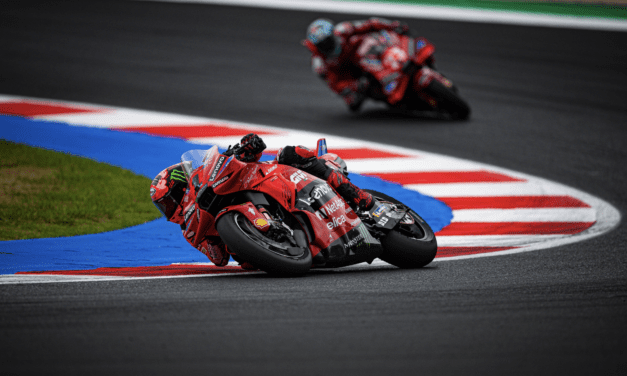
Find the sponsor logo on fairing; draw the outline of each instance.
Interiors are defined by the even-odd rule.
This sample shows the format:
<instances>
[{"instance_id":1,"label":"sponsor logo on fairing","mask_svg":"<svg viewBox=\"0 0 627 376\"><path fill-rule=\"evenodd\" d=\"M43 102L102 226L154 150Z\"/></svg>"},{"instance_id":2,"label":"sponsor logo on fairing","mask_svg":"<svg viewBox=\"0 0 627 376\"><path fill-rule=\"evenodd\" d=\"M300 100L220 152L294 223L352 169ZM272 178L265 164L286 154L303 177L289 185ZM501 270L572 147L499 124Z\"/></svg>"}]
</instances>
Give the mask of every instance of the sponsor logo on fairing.
<instances>
[{"instance_id":1,"label":"sponsor logo on fairing","mask_svg":"<svg viewBox=\"0 0 627 376\"><path fill-rule=\"evenodd\" d=\"M346 203L340 198L336 198L336 199L329 203L330 204L325 205L326 211L329 213L333 213L338 210L346 207Z\"/></svg>"},{"instance_id":2,"label":"sponsor logo on fairing","mask_svg":"<svg viewBox=\"0 0 627 376\"><path fill-rule=\"evenodd\" d=\"M290 176L290 180L294 183L297 184L301 181L306 181L307 179L307 178L304 172L300 171L296 171Z\"/></svg>"},{"instance_id":3,"label":"sponsor logo on fairing","mask_svg":"<svg viewBox=\"0 0 627 376\"><path fill-rule=\"evenodd\" d=\"M234 157L232 154L226 161L218 173L218 175L222 174L222 173L226 168L231 161L232 161Z\"/></svg>"},{"instance_id":4,"label":"sponsor logo on fairing","mask_svg":"<svg viewBox=\"0 0 627 376\"><path fill-rule=\"evenodd\" d=\"M418 40L416 44L416 50L419 50L425 47L426 46L426 42L423 40Z\"/></svg>"},{"instance_id":5,"label":"sponsor logo on fairing","mask_svg":"<svg viewBox=\"0 0 627 376\"><path fill-rule=\"evenodd\" d=\"M223 163L226 158L225 156L221 156L218 160L218 161L210 177L209 181L214 181Z\"/></svg>"},{"instance_id":6,"label":"sponsor logo on fairing","mask_svg":"<svg viewBox=\"0 0 627 376\"><path fill-rule=\"evenodd\" d=\"M323 184L316 186L312 191L311 196L316 200L320 199L321 198L328 193L332 192L332 188L327 184Z\"/></svg>"},{"instance_id":7,"label":"sponsor logo on fairing","mask_svg":"<svg viewBox=\"0 0 627 376\"><path fill-rule=\"evenodd\" d=\"M371 214L376 217L380 217L383 212L384 212L387 207L385 205L381 205Z\"/></svg>"},{"instance_id":8,"label":"sponsor logo on fairing","mask_svg":"<svg viewBox=\"0 0 627 376\"><path fill-rule=\"evenodd\" d=\"M152 187L150 189L150 195L151 197L155 195L156 191L156 189Z\"/></svg>"},{"instance_id":9,"label":"sponsor logo on fairing","mask_svg":"<svg viewBox=\"0 0 627 376\"><path fill-rule=\"evenodd\" d=\"M347 220L347 218L343 215L339 216L341 217L333 217L332 221L327 223L327 228L330 230L332 230L340 226L346 222Z\"/></svg>"},{"instance_id":10,"label":"sponsor logo on fairing","mask_svg":"<svg viewBox=\"0 0 627 376\"><path fill-rule=\"evenodd\" d=\"M302 202L306 205L311 206L311 205L315 200L313 198L309 197L305 199L297 199Z\"/></svg>"},{"instance_id":11,"label":"sponsor logo on fairing","mask_svg":"<svg viewBox=\"0 0 627 376\"><path fill-rule=\"evenodd\" d=\"M230 177L230 175L228 175L215 182L212 186L212 188L215 188L220 185L227 181Z\"/></svg>"},{"instance_id":12,"label":"sponsor logo on fairing","mask_svg":"<svg viewBox=\"0 0 627 376\"><path fill-rule=\"evenodd\" d=\"M189 220L191 216L194 212L195 208L195 204L191 204L193 205L185 212L184 219L184 221L187 223Z\"/></svg>"},{"instance_id":13,"label":"sponsor logo on fairing","mask_svg":"<svg viewBox=\"0 0 627 376\"><path fill-rule=\"evenodd\" d=\"M259 228L263 228L268 226L269 225L268 221L262 218L256 218L254 222L255 226L256 226Z\"/></svg>"},{"instance_id":14,"label":"sponsor logo on fairing","mask_svg":"<svg viewBox=\"0 0 627 376\"><path fill-rule=\"evenodd\" d=\"M265 172L268 174L275 170L278 166L278 164L276 164Z\"/></svg>"},{"instance_id":15,"label":"sponsor logo on fairing","mask_svg":"<svg viewBox=\"0 0 627 376\"><path fill-rule=\"evenodd\" d=\"M172 180L176 180L187 183L187 181L186 177L183 172L182 172L178 170L173 170L170 177Z\"/></svg>"},{"instance_id":16,"label":"sponsor logo on fairing","mask_svg":"<svg viewBox=\"0 0 627 376\"><path fill-rule=\"evenodd\" d=\"M360 233L360 234L355 237L344 244L344 248L347 249L352 248L352 247L357 245L363 241L364 239L364 235Z\"/></svg>"}]
</instances>

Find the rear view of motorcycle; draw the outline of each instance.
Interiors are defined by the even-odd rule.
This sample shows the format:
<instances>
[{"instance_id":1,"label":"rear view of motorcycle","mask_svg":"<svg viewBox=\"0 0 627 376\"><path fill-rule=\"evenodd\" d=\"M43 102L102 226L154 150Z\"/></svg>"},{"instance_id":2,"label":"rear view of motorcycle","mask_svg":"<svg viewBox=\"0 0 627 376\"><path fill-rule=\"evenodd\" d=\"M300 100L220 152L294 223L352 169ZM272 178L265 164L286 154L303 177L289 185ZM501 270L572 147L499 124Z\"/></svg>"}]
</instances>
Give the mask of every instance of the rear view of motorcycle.
<instances>
[{"instance_id":1,"label":"rear view of motorcycle","mask_svg":"<svg viewBox=\"0 0 627 376\"><path fill-rule=\"evenodd\" d=\"M430 263L436 257L437 243L431 228L416 212L384 193L369 191L377 201L370 210L364 211L349 204L325 181L293 167L275 163L245 163L234 158L244 146L237 146L221 155L216 147L203 151L186 152L182 158L190 186L191 201L185 212L186 229L184 235L195 247L206 239L220 239L236 261L245 262L268 273L278 275L301 275L313 268L336 268L381 259L400 268L420 268ZM319 141L318 153L330 167L347 174L345 162L335 154L326 153L326 143L323 139Z\"/></svg>"}]
</instances>

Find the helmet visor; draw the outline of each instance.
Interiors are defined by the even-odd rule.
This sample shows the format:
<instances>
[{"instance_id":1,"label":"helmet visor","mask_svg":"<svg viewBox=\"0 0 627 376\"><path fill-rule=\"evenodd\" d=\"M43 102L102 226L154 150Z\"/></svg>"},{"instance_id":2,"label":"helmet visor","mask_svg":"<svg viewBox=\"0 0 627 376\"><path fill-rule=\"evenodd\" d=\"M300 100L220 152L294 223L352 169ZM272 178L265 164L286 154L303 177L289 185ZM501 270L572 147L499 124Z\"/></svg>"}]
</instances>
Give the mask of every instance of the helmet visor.
<instances>
[{"instance_id":1,"label":"helmet visor","mask_svg":"<svg viewBox=\"0 0 627 376\"><path fill-rule=\"evenodd\" d=\"M168 194L158 201L154 202L155 205L169 221L175 213L179 205L173 198L170 194Z\"/></svg>"},{"instance_id":2,"label":"helmet visor","mask_svg":"<svg viewBox=\"0 0 627 376\"><path fill-rule=\"evenodd\" d=\"M331 35L316 44L316 46L320 52L321 53L325 55L330 55L335 49L335 38Z\"/></svg>"}]
</instances>

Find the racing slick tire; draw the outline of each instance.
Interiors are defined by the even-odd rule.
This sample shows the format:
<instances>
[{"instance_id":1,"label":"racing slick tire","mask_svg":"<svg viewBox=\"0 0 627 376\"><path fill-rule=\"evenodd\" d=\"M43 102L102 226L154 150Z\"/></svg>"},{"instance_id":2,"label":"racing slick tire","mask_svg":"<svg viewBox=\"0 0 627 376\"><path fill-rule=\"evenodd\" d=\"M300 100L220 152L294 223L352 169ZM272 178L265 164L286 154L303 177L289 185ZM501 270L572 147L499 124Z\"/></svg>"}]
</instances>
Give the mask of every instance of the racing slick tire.
<instances>
[{"instance_id":1,"label":"racing slick tire","mask_svg":"<svg viewBox=\"0 0 627 376\"><path fill-rule=\"evenodd\" d=\"M413 218L413 223L409 224L400 223L391 231L387 235L380 239L384 250L382 254L379 258L391 264L400 268L421 268L432 262L437 253L437 241L433 231L427 223L414 211L410 209L407 214ZM376 199L383 202L389 202L393 204L406 206L399 201L385 194L372 190L365 189Z\"/></svg>"},{"instance_id":2,"label":"racing slick tire","mask_svg":"<svg viewBox=\"0 0 627 376\"><path fill-rule=\"evenodd\" d=\"M464 99L463 99L451 88L447 87L436 79L433 79L430 84L426 87L425 91L428 95L433 97L437 102L437 110L441 113L449 115L451 118L459 120L467 120L471 111L469 106Z\"/></svg>"},{"instance_id":3,"label":"racing slick tire","mask_svg":"<svg viewBox=\"0 0 627 376\"><path fill-rule=\"evenodd\" d=\"M295 247L286 239L279 241L271 238L265 233L257 229L245 216L238 212L234 211L225 214L218 220L216 227L221 238L228 248L229 252L235 253L237 258L247 262L269 274L280 276L295 276L307 273L312 266L312 256L308 247ZM294 230L294 237L300 236L304 239L304 233L300 230Z\"/></svg>"}]
</instances>

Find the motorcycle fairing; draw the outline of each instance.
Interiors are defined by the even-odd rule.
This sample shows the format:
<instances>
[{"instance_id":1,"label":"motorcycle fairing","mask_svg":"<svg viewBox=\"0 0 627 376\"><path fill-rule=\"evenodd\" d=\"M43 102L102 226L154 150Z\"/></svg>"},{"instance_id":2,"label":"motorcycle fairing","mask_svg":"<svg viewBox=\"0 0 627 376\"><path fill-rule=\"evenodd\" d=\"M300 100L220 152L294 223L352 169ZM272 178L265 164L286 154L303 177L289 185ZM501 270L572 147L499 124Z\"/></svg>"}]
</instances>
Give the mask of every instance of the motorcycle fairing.
<instances>
[{"instance_id":1,"label":"motorcycle fairing","mask_svg":"<svg viewBox=\"0 0 627 376\"><path fill-rule=\"evenodd\" d=\"M339 238L332 242L330 246L320 251L327 261L322 267L339 267L364 262L371 262L383 252L383 248L380 242L371 236L368 230L364 224L360 223L358 226L350 230Z\"/></svg>"},{"instance_id":2,"label":"motorcycle fairing","mask_svg":"<svg viewBox=\"0 0 627 376\"><path fill-rule=\"evenodd\" d=\"M379 242L371 236L357 215L343 199L324 181L315 177L309 183L296 192L296 201L295 208L308 217L316 237L310 242L319 247L328 264L347 264L375 259L382 250Z\"/></svg>"}]
</instances>

